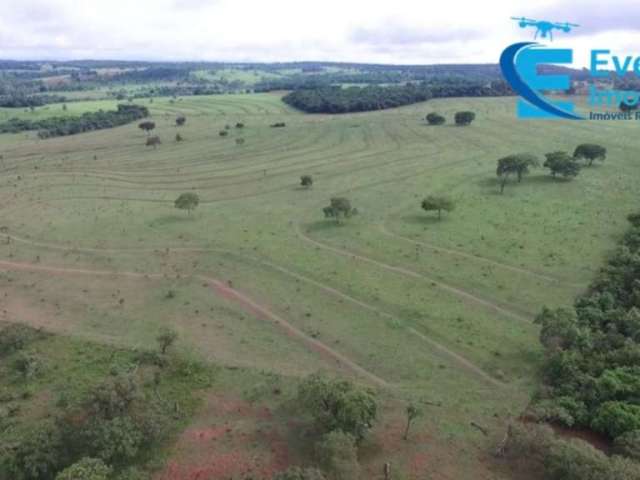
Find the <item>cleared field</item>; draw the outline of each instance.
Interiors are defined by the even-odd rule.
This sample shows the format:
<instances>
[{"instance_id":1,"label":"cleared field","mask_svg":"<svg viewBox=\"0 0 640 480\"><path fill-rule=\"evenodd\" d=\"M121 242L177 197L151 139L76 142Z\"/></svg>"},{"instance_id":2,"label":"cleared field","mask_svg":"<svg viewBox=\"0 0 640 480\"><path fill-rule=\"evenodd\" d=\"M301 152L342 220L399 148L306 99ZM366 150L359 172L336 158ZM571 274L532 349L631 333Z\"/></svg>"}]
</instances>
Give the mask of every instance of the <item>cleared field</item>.
<instances>
[{"instance_id":1,"label":"cleared field","mask_svg":"<svg viewBox=\"0 0 640 480\"><path fill-rule=\"evenodd\" d=\"M160 326L174 324L188 344L216 362L297 376L320 369L334 370L379 388L391 406L413 398L443 404L428 410L415 443L408 446L393 436L400 419L384 421L375 437L389 441L367 466L374 473L389 459L411 478L504 478L488 458L487 440L469 422L478 421L500 437L507 418L520 412L528 399L541 354L532 318L543 305L566 305L585 287L625 226L624 216L637 205L639 142L635 123L514 121L514 99L449 99L381 112L335 116L299 114L282 103L276 94L155 99L149 106L163 144L156 149L145 147L145 134L134 125L44 141L32 134L0 135L0 228L1 308L6 320L23 321L76 335L134 346L151 345ZM572 182L555 181L543 170L534 171L522 184L510 184L500 196L495 178L496 158L512 153L569 150L586 141L604 144L610 152L606 164L586 169ZM457 209L440 221L420 209L420 200L429 193L448 193L457 199ZM337 195L348 197L361 213L340 226L323 218L322 208ZM451 119L458 110L475 110L478 118L471 127L427 127L421 119L433 109ZM192 216L174 209L173 200L185 191L197 192L202 203ZM70 102L68 112L111 107L115 102ZM298 186L302 174L313 175L314 187L305 191ZM188 117L185 127L174 127L177 113ZM227 124L232 127L227 138L217 134ZM274 122L286 122L286 128L270 128ZM429 465L413 472L421 460ZM186 140L174 142L177 131Z\"/></svg>"}]
</instances>

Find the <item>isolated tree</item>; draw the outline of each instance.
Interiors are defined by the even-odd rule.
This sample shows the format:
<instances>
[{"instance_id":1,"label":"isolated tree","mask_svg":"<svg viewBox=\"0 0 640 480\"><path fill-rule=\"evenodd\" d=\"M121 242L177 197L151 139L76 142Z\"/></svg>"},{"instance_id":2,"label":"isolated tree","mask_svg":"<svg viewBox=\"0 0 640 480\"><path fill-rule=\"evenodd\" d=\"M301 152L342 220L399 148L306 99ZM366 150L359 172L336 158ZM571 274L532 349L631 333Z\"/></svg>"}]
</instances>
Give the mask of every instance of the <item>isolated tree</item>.
<instances>
[{"instance_id":1,"label":"isolated tree","mask_svg":"<svg viewBox=\"0 0 640 480\"><path fill-rule=\"evenodd\" d=\"M178 337L178 333L174 330L166 328L160 332L160 334L155 338L159 345L160 352L164 355L168 349L170 347L174 344Z\"/></svg>"},{"instance_id":2,"label":"isolated tree","mask_svg":"<svg viewBox=\"0 0 640 480\"><path fill-rule=\"evenodd\" d=\"M301 186L308 188L312 187L313 183L313 179L311 175L302 175L301 178Z\"/></svg>"},{"instance_id":3,"label":"isolated tree","mask_svg":"<svg viewBox=\"0 0 640 480\"><path fill-rule=\"evenodd\" d=\"M430 113L426 116L426 121L427 121L429 125L441 125L445 123L446 121L445 117L437 113L434 112Z\"/></svg>"},{"instance_id":4,"label":"isolated tree","mask_svg":"<svg viewBox=\"0 0 640 480\"><path fill-rule=\"evenodd\" d=\"M156 125L155 122L151 121L142 121L138 126L140 129L144 131L149 135L151 131L155 129Z\"/></svg>"},{"instance_id":5,"label":"isolated tree","mask_svg":"<svg viewBox=\"0 0 640 480\"><path fill-rule=\"evenodd\" d=\"M562 151L558 151L545 154L546 160L543 166L549 169L553 177L554 176L559 175L567 179L572 178L578 175L580 171L580 165L575 158Z\"/></svg>"},{"instance_id":6,"label":"isolated tree","mask_svg":"<svg viewBox=\"0 0 640 480\"><path fill-rule=\"evenodd\" d=\"M595 160L603 161L602 162L606 159L606 155L607 151L605 147L595 144L582 144L577 146L574 152L573 156L577 159L586 159L588 167L592 165Z\"/></svg>"},{"instance_id":7,"label":"isolated tree","mask_svg":"<svg viewBox=\"0 0 640 480\"><path fill-rule=\"evenodd\" d=\"M176 208L183 210L187 210L188 214L198 206L200 200L198 195L192 192L182 193L175 201L174 204Z\"/></svg>"},{"instance_id":8,"label":"isolated tree","mask_svg":"<svg viewBox=\"0 0 640 480\"><path fill-rule=\"evenodd\" d=\"M537 157L531 154L523 153L521 154L516 154L501 158L498 162L496 173L500 180L500 191L502 194L510 176L516 176L519 183L525 175L528 174L531 167L537 167L539 164Z\"/></svg>"},{"instance_id":9,"label":"isolated tree","mask_svg":"<svg viewBox=\"0 0 640 480\"><path fill-rule=\"evenodd\" d=\"M236 123L235 127L238 129L240 129L244 128L245 124L241 122L237 122L239 123Z\"/></svg>"},{"instance_id":10,"label":"isolated tree","mask_svg":"<svg viewBox=\"0 0 640 480\"><path fill-rule=\"evenodd\" d=\"M228 136L228 131L226 130L222 130L220 131L219 132L219 136L223 137Z\"/></svg>"},{"instance_id":11,"label":"isolated tree","mask_svg":"<svg viewBox=\"0 0 640 480\"><path fill-rule=\"evenodd\" d=\"M325 434L316 445L315 449L316 457L320 467L327 473L332 480L353 480L359 478L360 468L357 458L357 449L355 439L352 435L338 430Z\"/></svg>"},{"instance_id":12,"label":"isolated tree","mask_svg":"<svg viewBox=\"0 0 640 480\"><path fill-rule=\"evenodd\" d=\"M475 114L474 112L466 111L462 111L456 113L454 118L455 120L456 125L462 126L466 126L471 124L474 120L475 118Z\"/></svg>"},{"instance_id":13,"label":"isolated tree","mask_svg":"<svg viewBox=\"0 0 640 480\"><path fill-rule=\"evenodd\" d=\"M176 121L176 126L182 126L184 125L186 121L186 117L183 115L179 115L181 116L176 117L175 123Z\"/></svg>"},{"instance_id":14,"label":"isolated tree","mask_svg":"<svg viewBox=\"0 0 640 480\"><path fill-rule=\"evenodd\" d=\"M145 146L153 146L154 149L156 149L158 145L160 145L162 143L159 137L160 136L152 136L147 138Z\"/></svg>"},{"instance_id":15,"label":"isolated tree","mask_svg":"<svg viewBox=\"0 0 640 480\"><path fill-rule=\"evenodd\" d=\"M409 404L406 409L407 421L406 427L404 435L404 439L407 440L408 438L409 432L412 422L423 414L422 410L417 406L413 404Z\"/></svg>"},{"instance_id":16,"label":"isolated tree","mask_svg":"<svg viewBox=\"0 0 640 480\"><path fill-rule=\"evenodd\" d=\"M454 210L455 206L454 201L450 198L446 196L440 196L430 195L422 201L421 206L425 211L438 211L438 219L441 219L441 215L442 211L450 212Z\"/></svg>"},{"instance_id":17,"label":"isolated tree","mask_svg":"<svg viewBox=\"0 0 640 480\"><path fill-rule=\"evenodd\" d=\"M360 441L372 426L377 416L377 402L373 391L357 386L348 380L330 379L316 373L307 377L298 387L298 398L300 403L313 417L318 427L326 431L340 430L351 435Z\"/></svg>"},{"instance_id":18,"label":"isolated tree","mask_svg":"<svg viewBox=\"0 0 640 480\"><path fill-rule=\"evenodd\" d=\"M351 204L349 200L343 197L335 197L330 199L330 205L322 209L326 219L327 218L334 218L338 224L341 218L349 218L354 215L358 213L357 209L352 208Z\"/></svg>"},{"instance_id":19,"label":"isolated tree","mask_svg":"<svg viewBox=\"0 0 640 480\"><path fill-rule=\"evenodd\" d=\"M102 460L93 458L85 457L62 471L55 478L55 480L107 480L110 478L112 471L111 467L107 466Z\"/></svg>"},{"instance_id":20,"label":"isolated tree","mask_svg":"<svg viewBox=\"0 0 640 480\"><path fill-rule=\"evenodd\" d=\"M176 142L182 142L184 139L179 132L178 134L177 132L175 139Z\"/></svg>"}]
</instances>

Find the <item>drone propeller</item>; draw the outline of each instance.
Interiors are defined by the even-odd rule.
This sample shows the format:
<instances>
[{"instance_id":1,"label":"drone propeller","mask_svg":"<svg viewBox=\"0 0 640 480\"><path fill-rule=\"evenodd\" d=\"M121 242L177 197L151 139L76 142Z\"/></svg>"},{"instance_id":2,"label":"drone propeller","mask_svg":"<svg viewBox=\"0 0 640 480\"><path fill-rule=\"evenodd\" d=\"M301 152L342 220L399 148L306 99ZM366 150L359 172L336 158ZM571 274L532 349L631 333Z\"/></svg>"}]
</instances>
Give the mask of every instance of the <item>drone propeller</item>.
<instances>
[{"instance_id":1,"label":"drone propeller","mask_svg":"<svg viewBox=\"0 0 640 480\"><path fill-rule=\"evenodd\" d=\"M558 25L560 27L578 27L581 26L576 23L560 22L554 22L554 25Z\"/></svg>"},{"instance_id":2,"label":"drone propeller","mask_svg":"<svg viewBox=\"0 0 640 480\"><path fill-rule=\"evenodd\" d=\"M509 17L513 20L519 21L522 22L536 22L536 20L531 19L524 17Z\"/></svg>"}]
</instances>

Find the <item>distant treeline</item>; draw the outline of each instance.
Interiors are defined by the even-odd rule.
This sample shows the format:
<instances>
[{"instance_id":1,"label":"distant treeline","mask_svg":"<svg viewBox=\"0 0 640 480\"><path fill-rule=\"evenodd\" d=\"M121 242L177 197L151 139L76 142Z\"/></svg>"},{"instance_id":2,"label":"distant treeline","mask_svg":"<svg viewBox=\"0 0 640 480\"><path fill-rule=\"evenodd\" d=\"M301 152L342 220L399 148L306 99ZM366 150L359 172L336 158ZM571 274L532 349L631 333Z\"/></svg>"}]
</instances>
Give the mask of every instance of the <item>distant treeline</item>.
<instances>
[{"instance_id":1,"label":"distant treeline","mask_svg":"<svg viewBox=\"0 0 640 480\"><path fill-rule=\"evenodd\" d=\"M13 95L0 95L0 107L17 108L36 107L51 103L61 103L66 101L65 96L55 95L31 95L15 94Z\"/></svg>"},{"instance_id":2,"label":"distant treeline","mask_svg":"<svg viewBox=\"0 0 640 480\"><path fill-rule=\"evenodd\" d=\"M116 111L106 111L88 112L79 116L55 117L39 120L18 119L14 118L0 125L0 133L17 133L23 131L38 130L38 135L43 138L71 135L84 132L115 127L129 123L148 116L149 112L146 107L137 105L127 105L119 104Z\"/></svg>"},{"instance_id":3,"label":"distant treeline","mask_svg":"<svg viewBox=\"0 0 640 480\"><path fill-rule=\"evenodd\" d=\"M432 98L453 97L475 97L511 95L512 92L505 82L499 81L484 83L459 82L455 83L438 83L434 84L426 83L415 84L411 83L400 86L374 86L342 88L338 87L326 87L311 89L299 89L288 94L282 99L288 104L300 110L310 113L340 113L370 111L392 108L428 100Z\"/></svg>"},{"instance_id":4,"label":"distant treeline","mask_svg":"<svg viewBox=\"0 0 640 480\"><path fill-rule=\"evenodd\" d=\"M537 419L561 423L567 426L592 429L620 442L633 441L638 449L640 436L640 213L628 216L631 226L622 239L620 246L585 294L579 297L572 309L544 309L536 321L542 326L541 340L546 349L544 372L545 387L534 403L533 412Z\"/></svg>"}]
</instances>

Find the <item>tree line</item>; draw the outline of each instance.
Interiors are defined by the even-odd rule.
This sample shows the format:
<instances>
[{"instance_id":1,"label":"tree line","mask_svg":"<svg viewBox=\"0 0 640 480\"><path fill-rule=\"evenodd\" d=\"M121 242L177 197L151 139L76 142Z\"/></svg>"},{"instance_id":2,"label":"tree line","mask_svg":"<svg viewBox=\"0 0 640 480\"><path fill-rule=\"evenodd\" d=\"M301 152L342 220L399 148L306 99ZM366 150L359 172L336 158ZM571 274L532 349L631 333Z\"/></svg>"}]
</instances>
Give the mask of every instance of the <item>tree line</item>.
<instances>
[{"instance_id":1,"label":"tree line","mask_svg":"<svg viewBox=\"0 0 640 480\"><path fill-rule=\"evenodd\" d=\"M47 104L56 103L61 103L66 101L66 97L58 95L27 95L23 93L15 93L13 94L0 96L0 107L7 108L25 108L42 106Z\"/></svg>"},{"instance_id":2,"label":"tree line","mask_svg":"<svg viewBox=\"0 0 640 480\"><path fill-rule=\"evenodd\" d=\"M86 112L80 116L58 117L36 120L14 118L0 124L0 133L15 133L26 131L38 130L39 138L45 138L63 136L120 126L148 116L149 112L146 107L133 104L129 105L119 104L116 111L108 111Z\"/></svg>"},{"instance_id":3,"label":"tree line","mask_svg":"<svg viewBox=\"0 0 640 480\"><path fill-rule=\"evenodd\" d=\"M561 177L566 180L576 177L584 166L590 167L597 161L603 162L606 158L607 151L605 147L595 144L582 144L577 146L572 155L564 151L557 151L546 153L543 167L548 169L553 177ZM500 193L503 193L509 179L515 177L519 184L531 169L539 167L540 163L535 155L527 153L509 155L498 160L496 174L500 183Z\"/></svg>"},{"instance_id":4,"label":"tree line","mask_svg":"<svg viewBox=\"0 0 640 480\"><path fill-rule=\"evenodd\" d=\"M310 113L343 113L379 110L397 107L425 101L432 98L451 97L475 97L508 95L510 91L502 82L481 83L469 82L462 82L450 84L429 83L423 82L396 86L373 86L343 88L339 86L335 86L296 90L283 97L284 102L300 110Z\"/></svg>"}]
</instances>

